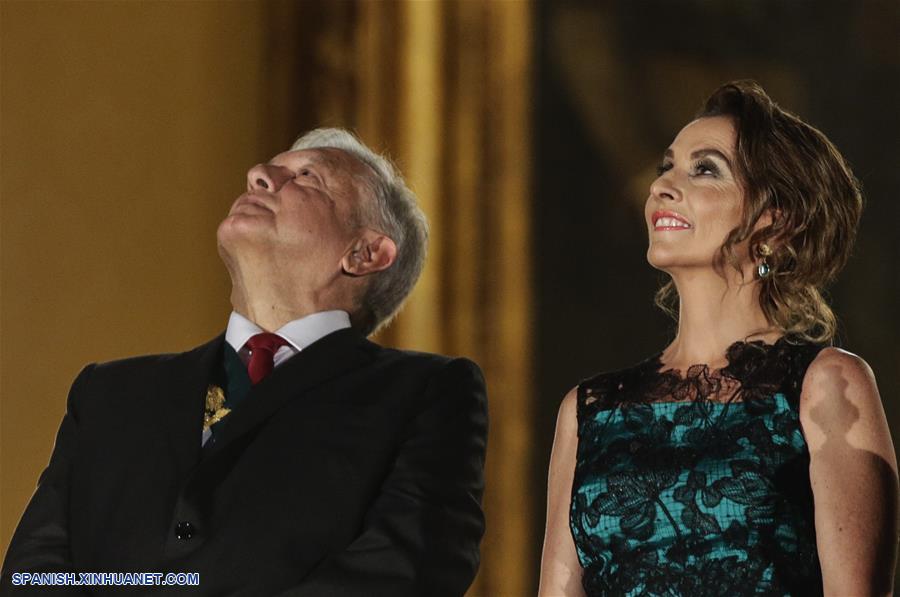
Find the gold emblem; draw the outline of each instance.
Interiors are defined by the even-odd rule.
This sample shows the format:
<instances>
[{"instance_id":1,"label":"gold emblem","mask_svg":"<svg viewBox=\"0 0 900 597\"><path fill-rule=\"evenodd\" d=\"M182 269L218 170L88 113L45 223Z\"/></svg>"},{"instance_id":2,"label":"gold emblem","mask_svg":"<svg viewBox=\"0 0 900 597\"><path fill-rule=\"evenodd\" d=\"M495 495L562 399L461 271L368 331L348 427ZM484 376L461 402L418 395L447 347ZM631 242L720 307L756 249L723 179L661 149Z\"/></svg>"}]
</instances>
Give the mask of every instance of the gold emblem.
<instances>
[{"instance_id":1,"label":"gold emblem","mask_svg":"<svg viewBox=\"0 0 900 597\"><path fill-rule=\"evenodd\" d=\"M224 407L225 398L223 389L215 385L209 385L207 390L205 411L204 420L204 430L208 429L214 424L230 413L230 409Z\"/></svg>"}]
</instances>

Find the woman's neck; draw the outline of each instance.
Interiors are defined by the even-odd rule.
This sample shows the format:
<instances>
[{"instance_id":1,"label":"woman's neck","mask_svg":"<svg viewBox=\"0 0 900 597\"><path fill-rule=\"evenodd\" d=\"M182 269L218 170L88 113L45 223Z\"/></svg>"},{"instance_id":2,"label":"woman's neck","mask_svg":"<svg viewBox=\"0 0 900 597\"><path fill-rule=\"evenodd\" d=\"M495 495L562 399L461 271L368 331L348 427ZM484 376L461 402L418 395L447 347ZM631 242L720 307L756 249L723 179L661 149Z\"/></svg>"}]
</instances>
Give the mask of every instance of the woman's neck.
<instances>
[{"instance_id":1,"label":"woman's neck","mask_svg":"<svg viewBox=\"0 0 900 597\"><path fill-rule=\"evenodd\" d=\"M664 351L661 359L667 367L683 370L694 364L706 364L715 369L727 364L725 356L728 347L736 341L751 340L762 340L768 343L774 342L781 334L767 319L759 304L759 285L757 281L741 284L739 275L728 281L714 271L703 274L673 276L679 298L678 330L675 339Z\"/></svg>"}]
</instances>

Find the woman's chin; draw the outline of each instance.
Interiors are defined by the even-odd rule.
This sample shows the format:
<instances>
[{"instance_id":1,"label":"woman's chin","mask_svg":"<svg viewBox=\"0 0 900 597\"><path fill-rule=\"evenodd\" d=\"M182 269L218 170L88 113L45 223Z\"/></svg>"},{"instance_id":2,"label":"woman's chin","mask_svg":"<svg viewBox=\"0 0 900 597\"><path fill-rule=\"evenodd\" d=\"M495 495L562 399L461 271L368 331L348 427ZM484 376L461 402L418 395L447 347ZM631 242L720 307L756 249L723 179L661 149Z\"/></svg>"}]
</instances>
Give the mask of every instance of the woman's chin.
<instances>
[{"instance_id":1,"label":"woman's chin","mask_svg":"<svg viewBox=\"0 0 900 597\"><path fill-rule=\"evenodd\" d=\"M671 251L658 246L650 246L647 252L647 262L655 269L667 272L670 267L677 267L679 261L678 256Z\"/></svg>"}]
</instances>

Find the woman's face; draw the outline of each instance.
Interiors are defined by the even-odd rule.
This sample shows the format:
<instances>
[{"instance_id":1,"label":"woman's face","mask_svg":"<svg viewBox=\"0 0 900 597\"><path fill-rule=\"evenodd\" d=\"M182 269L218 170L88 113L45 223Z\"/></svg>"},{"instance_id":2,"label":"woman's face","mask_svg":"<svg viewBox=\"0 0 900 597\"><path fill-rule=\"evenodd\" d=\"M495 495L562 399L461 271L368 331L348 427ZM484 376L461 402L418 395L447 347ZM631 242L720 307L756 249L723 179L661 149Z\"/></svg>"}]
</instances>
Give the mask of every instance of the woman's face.
<instances>
[{"instance_id":1,"label":"woman's face","mask_svg":"<svg viewBox=\"0 0 900 597\"><path fill-rule=\"evenodd\" d=\"M728 233L741 223L743 192L738 182L735 167L736 130L731 119L727 117L708 117L693 121L682 129L664 155L657 179L650 185L650 193L645 206L645 216L649 233L648 262L656 268L671 273L677 270L688 271L714 267L715 258Z\"/></svg>"}]
</instances>

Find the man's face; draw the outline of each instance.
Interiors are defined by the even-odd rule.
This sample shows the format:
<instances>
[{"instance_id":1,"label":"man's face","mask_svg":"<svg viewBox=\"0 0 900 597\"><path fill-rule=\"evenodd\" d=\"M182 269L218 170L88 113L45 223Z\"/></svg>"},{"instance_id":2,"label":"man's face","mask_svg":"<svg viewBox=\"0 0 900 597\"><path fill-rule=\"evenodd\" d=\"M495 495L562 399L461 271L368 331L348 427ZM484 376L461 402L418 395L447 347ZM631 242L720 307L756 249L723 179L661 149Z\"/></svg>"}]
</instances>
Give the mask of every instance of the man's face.
<instances>
[{"instance_id":1,"label":"man's face","mask_svg":"<svg viewBox=\"0 0 900 597\"><path fill-rule=\"evenodd\" d=\"M308 280L310 275L323 283L340 273L342 257L349 251L359 229L355 218L365 194L360 182L367 176L366 166L346 152L331 147L283 152L266 163L253 166L247 173L247 192L237 198L218 230L219 251L226 263L245 259L264 260L268 269L292 279L299 273Z\"/></svg>"}]
</instances>

